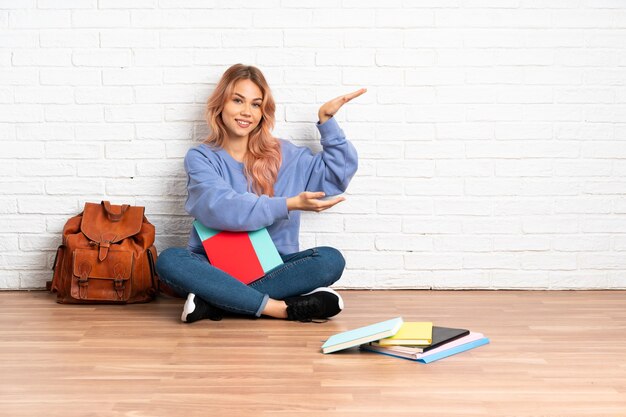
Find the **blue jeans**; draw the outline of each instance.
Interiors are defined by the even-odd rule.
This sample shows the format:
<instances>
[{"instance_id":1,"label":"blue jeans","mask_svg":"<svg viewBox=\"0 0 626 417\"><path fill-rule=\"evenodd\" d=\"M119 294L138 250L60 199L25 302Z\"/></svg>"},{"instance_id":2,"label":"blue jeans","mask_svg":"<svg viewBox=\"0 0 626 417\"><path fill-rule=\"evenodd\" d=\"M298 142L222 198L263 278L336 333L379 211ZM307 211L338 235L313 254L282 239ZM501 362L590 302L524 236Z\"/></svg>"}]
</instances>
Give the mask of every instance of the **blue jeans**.
<instances>
[{"instance_id":1,"label":"blue jeans","mask_svg":"<svg viewBox=\"0 0 626 417\"><path fill-rule=\"evenodd\" d=\"M270 298L280 300L310 292L316 288L330 286L340 278L345 266L345 260L339 251L330 247L318 247L287 255L281 255L284 264L273 269L258 280L246 285L210 264L206 256L192 252L185 248L173 247L165 250L158 256L156 266L159 278L182 296L192 292L212 305L227 311L235 313L260 316Z\"/></svg>"}]
</instances>

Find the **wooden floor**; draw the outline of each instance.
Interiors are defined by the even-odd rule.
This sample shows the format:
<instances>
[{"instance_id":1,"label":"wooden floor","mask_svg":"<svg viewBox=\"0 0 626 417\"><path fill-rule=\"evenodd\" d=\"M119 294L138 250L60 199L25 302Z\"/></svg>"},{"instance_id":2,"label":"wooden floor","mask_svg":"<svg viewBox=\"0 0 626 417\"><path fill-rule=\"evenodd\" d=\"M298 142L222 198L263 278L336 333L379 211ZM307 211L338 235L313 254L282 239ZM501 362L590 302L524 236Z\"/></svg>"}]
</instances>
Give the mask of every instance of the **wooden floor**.
<instances>
[{"instance_id":1,"label":"wooden floor","mask_svg":"<svg viewBox=\"0 0 626 417\"><path fill-rule=\"evenodd\" d=\"M413 416L626 416L626 291L553 292L482 291L341 291L346 303L346 311L324 324L296 323L273 319L226 318L220 322L204 321L189 325L179 322L182 301L164 298L150 304L126 306L82 306L58 305L46 292L0 292L0 416L63 416L193 416ZM491 344L428 365L356 350L324 355L320 351L321 342L333 333L402 315L406 321L433 321L435 325L466 328L486 334Z\"/></svg>"}]
</instances>

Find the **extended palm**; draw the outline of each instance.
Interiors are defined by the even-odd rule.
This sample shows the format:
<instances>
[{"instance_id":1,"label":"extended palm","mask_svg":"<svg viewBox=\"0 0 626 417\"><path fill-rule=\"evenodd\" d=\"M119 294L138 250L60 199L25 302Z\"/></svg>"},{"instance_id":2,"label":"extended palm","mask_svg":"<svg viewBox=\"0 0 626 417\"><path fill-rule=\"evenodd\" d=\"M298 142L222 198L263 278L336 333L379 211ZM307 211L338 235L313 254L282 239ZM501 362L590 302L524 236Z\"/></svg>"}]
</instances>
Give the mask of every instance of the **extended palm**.
<instances>
[{"instance_id":1,"label":"extended palm","mask_svg":"<svg viewBox=\"0 0 626 417\"><path fill-rule=\"evenodd\" d=\"M287 199L287 207L289 211L294 210L298 210L320 212L328 209L346 199L343 197L337 197L327 200L322 200L325 196L325 192L309 192L305 191L296 196Z\"/></svg>"},{"instance_id":2,"label":"extended palm","mask_svg":"<svg viewBox=\"0 0 626 417\"><path fill-rule=\"evenodd\" d=\"M354 92L337 97L323 104L320 108L318 114L319 119L320 123L323 123L331 117L335 115L340 108L346 103L359 96L365 93L368 89L362 88Z\"/></svg>"}]
</instances>

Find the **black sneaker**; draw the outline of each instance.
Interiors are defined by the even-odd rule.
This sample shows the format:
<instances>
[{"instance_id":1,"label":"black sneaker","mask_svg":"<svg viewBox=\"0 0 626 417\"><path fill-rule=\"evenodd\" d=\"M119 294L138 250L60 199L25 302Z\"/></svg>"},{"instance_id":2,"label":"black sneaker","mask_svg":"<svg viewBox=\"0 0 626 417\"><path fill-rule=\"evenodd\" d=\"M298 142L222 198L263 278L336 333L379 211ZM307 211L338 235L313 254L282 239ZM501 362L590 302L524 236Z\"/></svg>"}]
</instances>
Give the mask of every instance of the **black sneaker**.
<instances>
[{"instance_id":1,"label":"black sneaker","mask_svg":"<svg viewBox=\"0 0 626 417\"><path fill-rule=\"evenodd\" d=\"M306 322L310 322L316 319L325 319L336 315L341 312L344 306L344 302L340 295L330 288L324 287L320 287L309 293L294 297L291 297L284 300L287 305L287 320Z\"/></svg>"},{"instance_id":2,"label":"black sneaker","mask_svg":"<svg viewBox=\"0 0 626 417\"><path fill-rule=\"evenodd\" d=\"M215 321L222 320L223 317L222 310L208 303L193 293L189 293L182 312L181 319L183 322L190 323L203 319L209 319Z\"/></svg>"}]
</instances>

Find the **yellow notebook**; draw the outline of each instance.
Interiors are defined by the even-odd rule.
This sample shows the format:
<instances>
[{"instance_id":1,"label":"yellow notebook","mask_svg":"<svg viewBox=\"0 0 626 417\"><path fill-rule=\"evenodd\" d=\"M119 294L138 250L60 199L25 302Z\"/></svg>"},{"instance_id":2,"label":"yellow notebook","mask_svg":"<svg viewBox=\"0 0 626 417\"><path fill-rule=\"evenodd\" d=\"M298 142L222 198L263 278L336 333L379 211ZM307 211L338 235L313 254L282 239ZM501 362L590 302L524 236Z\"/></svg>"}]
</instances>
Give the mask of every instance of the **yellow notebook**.
<instances>
[{"instance_id":1,"label":"yellow notebook","mask_svg":"<svg viewBox=\"0 0 626 417\"><path fill-rule=\"evenodd\" d=\"M377 344L381 346L406 345L430 345L432 342L432 332L433 322L404 322L399 331L393 336L379 340Z\"/></svg>"}]
</instances>

